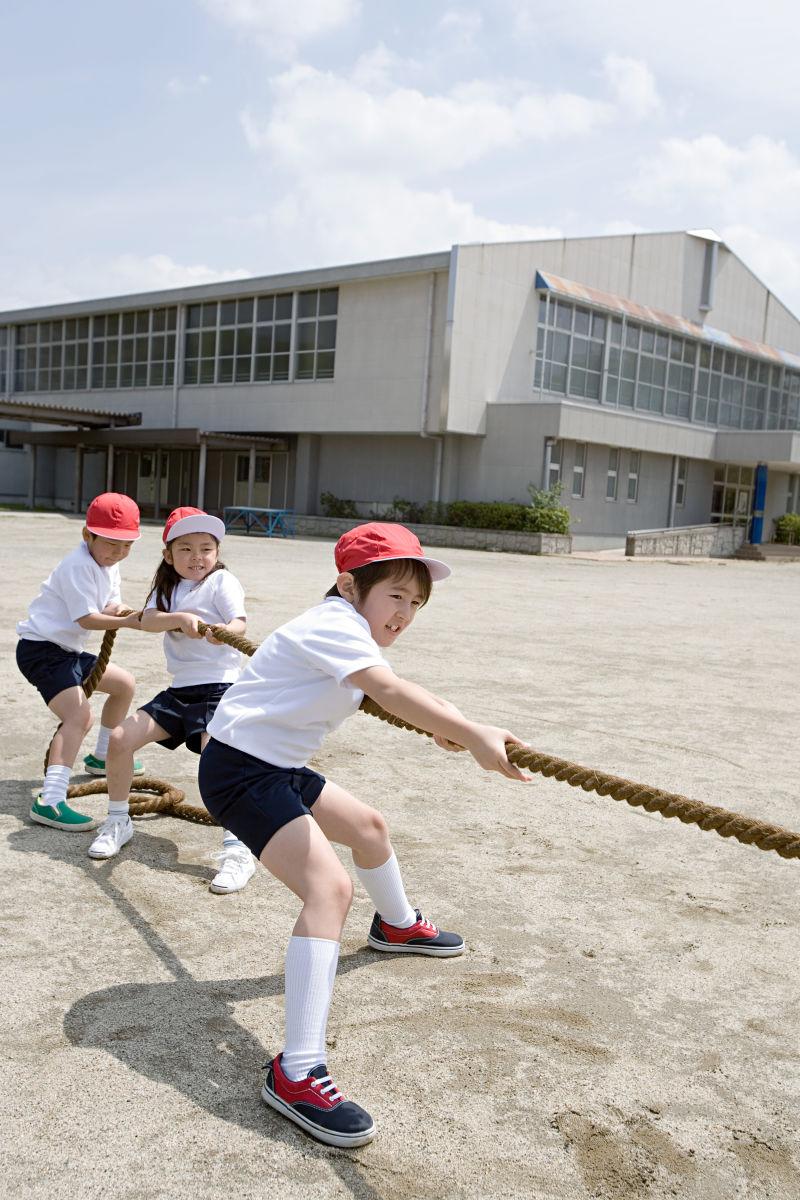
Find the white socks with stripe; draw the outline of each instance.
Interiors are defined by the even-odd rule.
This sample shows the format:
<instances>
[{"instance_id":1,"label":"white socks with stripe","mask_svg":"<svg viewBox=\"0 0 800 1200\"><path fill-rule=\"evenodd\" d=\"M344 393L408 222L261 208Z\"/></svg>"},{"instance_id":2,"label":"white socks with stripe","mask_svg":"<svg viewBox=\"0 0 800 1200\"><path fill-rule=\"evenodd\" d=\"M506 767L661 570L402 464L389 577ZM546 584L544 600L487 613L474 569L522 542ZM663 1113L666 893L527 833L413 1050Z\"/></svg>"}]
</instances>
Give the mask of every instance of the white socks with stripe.
<instances>
[{"instance_id":1,"label":"white socks with stripe","mask_svg":"<svg viewBox=\"0 0 800 1200\"><path fill-rule=\"evenodd\" d=\"M403 884L398 862L393 851L390 858L378 868L366 869L354 864L356 873L372 901L381 918L389 924L401 928L408 928L416 922L416 915L407 898Z\"/></svg>"},{"instance_id":2,"label":"white socks with stripe","mask_svg":"<svg viewBox=\"0 0 800 1200\"><path fill-rule=\"evenodd\" d=\"M291 936L287 950L285 964L285 1046L280 1064L288 1078L294 1081L306 1078L312 1069L320 1063L326 1063L326 1027L339 954L339 942L325 939Z\"/></svg>"},{"instance_id":3,"label":"white socks with stripe","mask_svg":"<svg viewBox=\"0 0 800 1200\"><path fill-rule=\"evenodd\" d=\"M64 765L53 765L47 767L43 783L41 803L57 808L60 803L66 801L66 794L70 779L71 767Z\"/></svg>"},{"instance_id":4,"label":"white socks with stripe","mask_svg":"<svg viewBox=\"0 0 800 1200\"><path fill-rule=\"evenodd\" d=\"M105 727L101 725L98 731L97 740L94 752L94 756L98 759L104 762L107 756L109 740L114 728Z\"/></svg>"}]
</instances>

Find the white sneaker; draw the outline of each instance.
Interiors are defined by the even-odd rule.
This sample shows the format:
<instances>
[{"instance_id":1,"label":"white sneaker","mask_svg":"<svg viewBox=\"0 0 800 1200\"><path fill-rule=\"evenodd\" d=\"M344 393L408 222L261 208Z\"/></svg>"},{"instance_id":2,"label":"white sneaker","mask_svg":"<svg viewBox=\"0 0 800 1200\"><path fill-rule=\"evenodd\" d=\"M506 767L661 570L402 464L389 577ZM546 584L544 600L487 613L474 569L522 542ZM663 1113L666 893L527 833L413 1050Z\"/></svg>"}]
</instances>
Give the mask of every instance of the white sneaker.
<instances>
[{"instance_id":1,"label":"white sneaker","mask_svg":"<svg viewBox=\"0 0 800 1200\"><path fill-rule=\"evenodd\" d=\"M212 856L220 862L220 869L208 887L210 891L217 894L227 894L243 889L255 873L255 862L249 849L240 843L226 848Z\"/></svg>"},{"instance_id":2,"label":"white sneaker","mask_svg":"<svg viewBox=\"0 0 800 1200\"><path fill-rule=\"evenodd\" d=\"M98 834L90 846L88 852L89 856L96 859L106 859L116 856L124 845L131 840L133 833L133 828L130 816L124 817L108 817L102 825Z\"/></svg>"}]
</instances>

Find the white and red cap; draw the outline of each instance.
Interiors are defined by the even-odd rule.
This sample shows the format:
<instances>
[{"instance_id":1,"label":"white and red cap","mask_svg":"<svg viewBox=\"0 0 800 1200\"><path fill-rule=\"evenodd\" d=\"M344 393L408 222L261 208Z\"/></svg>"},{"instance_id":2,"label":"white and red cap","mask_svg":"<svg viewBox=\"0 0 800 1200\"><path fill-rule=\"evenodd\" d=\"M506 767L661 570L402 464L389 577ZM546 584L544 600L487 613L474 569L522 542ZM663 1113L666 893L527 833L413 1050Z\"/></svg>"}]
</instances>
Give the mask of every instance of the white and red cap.
<instances>
[{"instance_id":1,"label":"white and red cap","mask_svg":"<svg viewBox=\"0 0 800 1200\"><path fill-rule=\"evenodd\" d=\"M86 529L93 534L110 540L131 541L140 539L140 513L137 504L127 495L110 492L101 494L93 499L88 507L85 522Z\"/></svg>"},{"instance_id":2,"label":"white and red cap","mask_svg":"<svg viewBox=\"0 0 800 1200\"><path fill-rule=\"evenodd\" d=\"M162 537L163 542L167 544L178 537L196 533L206 533L212 535L218 542L223 539L225 532L225 526L222 520L198 508L185 506L177 508L170 513L166 521Z\"/></svg>"},{"instance_id":3,"label":"white and red cap","mask_svg":"<svg viewBox=\"0 0 800 1200\"><path fill-rule=\"evenodd\" d=\"M403 559L418 559L427 566L433 582L443 580L451 574L451 568L442 561L424 555L419 539L413 532L400 524L392 523L370 522L353 528L341 536L334 550L335 564L339 572L346 572L371 563Z\"/></svg>"}]
</instances>

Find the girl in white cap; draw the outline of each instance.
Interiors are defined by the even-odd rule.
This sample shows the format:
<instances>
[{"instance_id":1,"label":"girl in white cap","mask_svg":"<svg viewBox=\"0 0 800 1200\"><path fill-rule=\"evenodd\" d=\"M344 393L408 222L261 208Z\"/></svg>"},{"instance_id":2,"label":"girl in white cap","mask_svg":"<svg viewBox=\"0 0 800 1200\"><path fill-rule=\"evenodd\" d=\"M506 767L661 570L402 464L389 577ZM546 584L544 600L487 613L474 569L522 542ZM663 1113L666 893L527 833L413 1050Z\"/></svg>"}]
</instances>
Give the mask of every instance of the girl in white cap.
<instances>
[{"instance_id":1,"label":"girl in white cap","mask_svg":"<svg viewBox=\"0 0 800 1200\"><path fill-rule=\"evenodd\" d=\"M239 673L243 656L236 650L197 630L199 622L222 627L230 633L244 634L246 621L243 586L219 559L219 544L225 533L223 521L196 508L182 506L168 515L163 534L164 550L141 619L142 630L164 634L164 650L172 683L114 731L109 744L107 763L109 815L89 849L90 857L103 859L115 856L134 834L128 810L128 796L132 780L134 751L152 742L171 750L184 744L198 755L208 739L206 729L224 693ZM243 889L255 871L252 854L235 835L224 829L219 869L209 888L216 893L229 893Z\"/></svg>"},{"instance_id":2,"label":"girl in white cap","mask_svg":"<svg viewBox=\"0 0 800 1200\"><path fill-rule=\"evenodd\" d=\"M324 1144L351 1148L370 1142L376 1130L370 1114L337 1091L326 1066L326 1027L344 922L352 900L353 885L330 843L350 846L356 873L376 909L367 940L375 951L446 958L464 953L462 936L441 930L409 902L383 816L307 766L327 734L357 709L365 693L397 716L432 733L442 749L468 749L481 766L518 781L527 778L507 759L506 742L519 740L505 730L468 721L455 707L395 674L382 654L406 630L431 594L432 584L451 574L445 563L426 556L413 532L396 524L368 523L343 534L334 551L338 577L323 603L277 629L261 646L223 698L209 727L211 738L200 760L199 783L205 805L221 824L234 830L274 876L287 885L303 903L285 957L285 1049L267 1064L262 1099Z\"/></svg>"}]
</instances>

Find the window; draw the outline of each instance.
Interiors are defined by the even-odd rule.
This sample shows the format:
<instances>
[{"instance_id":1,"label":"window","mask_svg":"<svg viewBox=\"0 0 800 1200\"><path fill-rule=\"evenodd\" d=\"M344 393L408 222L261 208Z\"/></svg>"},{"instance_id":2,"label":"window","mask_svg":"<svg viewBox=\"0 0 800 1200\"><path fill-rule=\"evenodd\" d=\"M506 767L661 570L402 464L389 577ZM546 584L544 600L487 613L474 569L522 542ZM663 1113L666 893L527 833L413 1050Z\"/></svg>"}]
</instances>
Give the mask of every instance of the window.
<instances>
[{"instance_id":1,"label":"window","mask_svg":"<svg viewBox=\"0 0 800 1200\"><path fill-rule=\"evenodd\" d=\"M752 505L754 474L753 468L727 464L720 464L715 468L710 519L712 523L737 524L747 523Z\"/></svg>"},{"instance_id":2,"label":"window","mask_svg":"<svg viewBox=\"0 0 800 1200\"><path fill-rule=\"evenodd\" d=\"M12 430L5 428L0 428L0 449L6 449L12 451L22 451L25 447L21 445L13 446L9 444L9 435Z\"/></svg>"},{"instance_id":3,"label":"window","mask_svg":"<svg viewBox=\"0 0 800 1200\"><path fill-rule=\"evenodd\" d=\"M687 459L682 457L678 457L676 467L676 486L675 499L676 507L685 507L688 465Z\"/></svg>"},{"instance_id":4,"label":"window","mask_svg":"<svg viewBox=\"0 0 800 1200\"><path fill-rule=\"evenodd\" d=\"M638 495L640 464L640 452L634 451L629 452L629 459L627 489L627 500L632 503L638 502Z\"/></svg>"},{"instance_id":5,"label":"window","mask_svg":"<svg viewBox=\"0 0 800 1200\"><path fill-rule=\"evenodd\" d=\"M0 327L0 393L5 394L7 383L8 359L8 336L9 332L8 327Z\"/></svg>"},{"instance_id":6,"label":"window","mask_svg":"<svg viewBox=\"0 0 800 1200\"><path fill-rule=\"evenodd\" d=\"M325 379L333 378L338 304L338 288L298 293L298 300L295 353L295 380Z\"/></svg>"},{"instance_id":7,"label":"window","mask_svg":"<svg viewBox=\"0 0 800 1200\"><path fill-rule=\"evenodd\" d=\"M790 475L789 478L786 505L786 513L800 513L800 475Z\"/></svg>"},{"instance_id":8,"label":"window","mask_svg":"<svg viewBox=\"0 0 800 1200\"><path fill-rule=\"evenodd\" d=\"M579 442L575 444L575 454L573 470L572 489L572 496L575 498L584 498L585 476L585 472L587 453L587 444Z\"/></svg>"},{"instance_id":9,"label":"window","mask_svg":"<svg viewBox=\"0 0 800 1200\"><path fill-rule=\"evenodd\" d=\"M561 444L557 441L552 441L547 443L549 450L546 486L547 490L551 490L560 482L561 462Z\"/></svg>"},{"instance_id":10,"label":"window","mask_svg":"<svg viewBox=\"0 0 800 1200\"><path fill-rule=\"evenodd\" d=\"M255 380L261 382L276 382L289 380L293 302L293 295L269 295L256 298L255 359Z\"/></svg>"},{"instance_id":11,"label":"window","mask_svg":"<svg viewBox=\"0 0 800 1200\"><path fill-rule=\"evenodd\" d=\"M607 476L606 497L607 501L617 501L618 481L620 451L616 448L610 448Z\"/></svg>"},{"instance_id":12,"label":"window","mask_svg":"<svg viewBox=\"0 0 800 1200\"><path fill-rule=\"evenodd\" d=\"M184 379L185 384L289 382L291 378L291 359L294 351L294 380L328 379L333 378L338 308L338 288L329 288L297 293L278 293L191 305L187 310Z\"/></svg>"}]
</instances>

